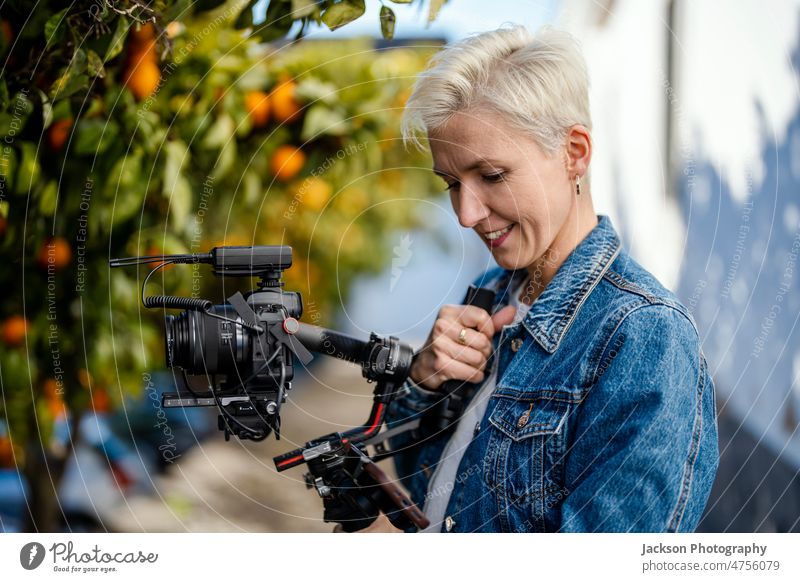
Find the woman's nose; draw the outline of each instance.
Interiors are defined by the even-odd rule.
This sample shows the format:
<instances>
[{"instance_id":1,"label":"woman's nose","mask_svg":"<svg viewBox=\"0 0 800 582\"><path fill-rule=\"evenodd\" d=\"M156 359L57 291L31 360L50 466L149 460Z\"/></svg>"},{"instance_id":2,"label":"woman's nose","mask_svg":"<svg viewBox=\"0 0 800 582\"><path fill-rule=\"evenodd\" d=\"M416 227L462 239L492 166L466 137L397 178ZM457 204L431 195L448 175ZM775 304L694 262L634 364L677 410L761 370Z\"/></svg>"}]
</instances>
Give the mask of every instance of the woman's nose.
<instances>
[{"instance_id":1,"label":"woman's nose","mask_svg":"<svg viewBox=\"0 0 800 582\"><path fill-rule=\"evenodd\" d=\"M466 228L472 228L487 217L490 213L489 209L485 206L477 194L466 188L462 188L454 201L454 208L460 224Z\"/></svg>"}]
</instances>

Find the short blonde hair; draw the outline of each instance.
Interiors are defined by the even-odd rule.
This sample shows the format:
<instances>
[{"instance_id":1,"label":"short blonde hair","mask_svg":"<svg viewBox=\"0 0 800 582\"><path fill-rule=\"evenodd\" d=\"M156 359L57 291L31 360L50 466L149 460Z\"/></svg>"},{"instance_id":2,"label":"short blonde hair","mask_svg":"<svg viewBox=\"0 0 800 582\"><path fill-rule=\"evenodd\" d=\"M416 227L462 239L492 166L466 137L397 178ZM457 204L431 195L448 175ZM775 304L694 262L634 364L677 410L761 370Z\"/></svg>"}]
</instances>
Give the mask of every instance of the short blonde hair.
<instances>
[{"instance_id":1,"label":"short blonde hair","mask_svg":"<svg viewBox=\"0 0 800 582\"><path fill-rule=\"evenodd\" d=\"M577 41L568 33L547 27L532 35L524 26L512 25L472 36L444 49L432 58L427 69L418 78L404 110L401 130L405 144L413 143L422 150L419 134L433 132L444 124L457 112L484 108L500 114L514 127L530 134L548 155L553 155L564 142L567 130L573 125L580 124L591 130L588 92L589 82L586 64Z\"/></svg>"}]
</instances>

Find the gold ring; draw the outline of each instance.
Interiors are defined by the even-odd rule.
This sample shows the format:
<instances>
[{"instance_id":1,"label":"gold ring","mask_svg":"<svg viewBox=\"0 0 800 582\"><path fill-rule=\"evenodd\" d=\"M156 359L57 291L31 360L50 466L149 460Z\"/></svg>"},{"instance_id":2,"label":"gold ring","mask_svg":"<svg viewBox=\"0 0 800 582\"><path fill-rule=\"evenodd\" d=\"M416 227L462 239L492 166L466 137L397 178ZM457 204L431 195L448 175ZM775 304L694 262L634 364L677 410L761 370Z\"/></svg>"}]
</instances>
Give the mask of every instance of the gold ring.
<instances>
[{"instance_id":1,"label":"gold ring","mask_svg":"<svg viewBox=\"0 0 800 582\"><path fill-rule=\"evenodd\" d=\"M466 337L466 328L462 328L459 333L458 338L459 343L463 344L461 345L465 345L467 344Z\"/></svg>"}]
</instances>

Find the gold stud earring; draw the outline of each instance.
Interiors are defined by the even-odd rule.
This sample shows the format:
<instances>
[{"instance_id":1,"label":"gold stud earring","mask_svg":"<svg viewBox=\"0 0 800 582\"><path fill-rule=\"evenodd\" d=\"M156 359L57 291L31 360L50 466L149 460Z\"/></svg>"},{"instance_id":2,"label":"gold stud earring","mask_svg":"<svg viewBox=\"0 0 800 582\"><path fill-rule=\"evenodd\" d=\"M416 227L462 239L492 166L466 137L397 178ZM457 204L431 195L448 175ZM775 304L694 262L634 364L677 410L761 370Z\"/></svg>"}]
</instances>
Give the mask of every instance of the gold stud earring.
<instances>
[{"instance_id":1,"label":"gold stud earring","mask_svg":"<svg viewBox=\"0 0 800 582\"><path fill-rule=\"evenodd\" d=\"M580 185L580 176L578 175L576 175L575 179L576 195L580 196L579 195L581 194Z\"/></svg>"}]
</instances>

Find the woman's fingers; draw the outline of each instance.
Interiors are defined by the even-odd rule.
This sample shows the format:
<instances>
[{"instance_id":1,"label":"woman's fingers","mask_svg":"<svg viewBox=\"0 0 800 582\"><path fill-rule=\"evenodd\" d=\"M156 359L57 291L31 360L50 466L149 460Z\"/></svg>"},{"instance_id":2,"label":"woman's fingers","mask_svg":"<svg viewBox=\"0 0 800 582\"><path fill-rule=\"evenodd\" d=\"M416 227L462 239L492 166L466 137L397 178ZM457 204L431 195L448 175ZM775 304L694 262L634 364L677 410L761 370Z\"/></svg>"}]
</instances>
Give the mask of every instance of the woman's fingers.
<instances>
[{"instance_id":1,"label":"woman's fingers","mask_svg":"<svg viewBox=\"0 0 800 582\"><path fill-rule=\"evenodd\" d=\"M476 368L480 368L486 363L489 354L484 350L479 350L469 345L463 345L457 341L453 341L450 337L444 339L447 341L442 341L437 354L458 361L462 362Z\"/></svg>"},{"instance_id":2,"label":"woman's fingers","mask_svg":"<svg viewBox=\"0 0 800 582\"><path fill-rule=\"evenodd\" d=\"M470 328L476 330L483 334L488 338L494 337L494 325L491 317L489 313L479 307L468 305L446 305L440 311L439 318L448 321L453 321L458 327L459 331L461 327Z\"/></svg>"},{"instance_id":3,"label":"woman's fingers","mask_svg":"<svg viewBox=\"0 0 800 582\"><path fill-rule=\"evenodd\" d=\"M487 357L491 354L492 348L491 337L480 331L470 326L468 322L477 320L470 317L463 318L459 317L454 320L444 317L440 317L435 321L433 332L433 340L443 337L447 337L463 346L468 346L480 352L484 353ZM489 324L491 326L491 317L488 318ZM463 342L461 341L462 329L463 331Z\"/></svg>"},{"instance_id":4,"label":"woman's fingers","mask_svg":"<svg viewBox=\"0 0 800 582\"><path fill-rule=\"evenodd\" d=\"M419 383L434 389L443 382L454 379L475 382L482 381L484 372L485 362L476 367L453 358L445 353L437 352L430 352L422 355L423 361Z\"/></svg>"},{"instance_id":5,"label":"woman's fingers","mask_svg":"<svg viewBox=\"0 0 800 582\"><path fill-rule=\"evenodd\" d=\"M411 376L415 382L430 389L437 389L443 382L451 379L473 382L483 381L485 367L493 349L492 339L495 329L495 322L488 312L475 306L445 305L440 310L427 343L412 367ZM504 323L504 318L498 318L497 323Z\"/></svg>"}]
</instances>

